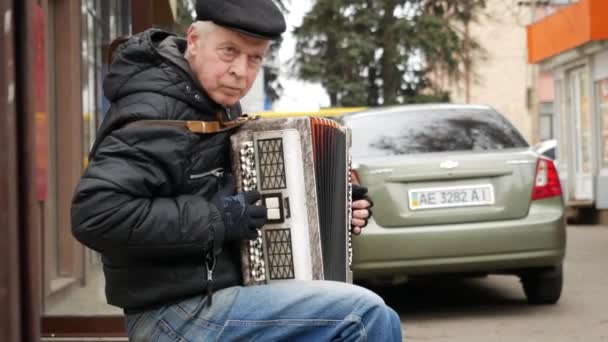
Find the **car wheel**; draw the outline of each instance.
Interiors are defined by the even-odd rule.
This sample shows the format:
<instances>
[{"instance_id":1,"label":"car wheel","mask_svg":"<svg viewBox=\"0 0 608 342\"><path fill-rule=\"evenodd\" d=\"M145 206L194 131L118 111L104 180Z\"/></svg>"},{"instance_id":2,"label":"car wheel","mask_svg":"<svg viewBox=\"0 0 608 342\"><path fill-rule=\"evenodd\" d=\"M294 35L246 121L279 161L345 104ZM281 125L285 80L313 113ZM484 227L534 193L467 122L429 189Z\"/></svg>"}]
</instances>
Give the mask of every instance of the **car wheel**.
<instances>
[{"instance_id":1,"label":"car wheel","mask_svg":"<svg viewBox=\"0 0 608 342\"><path fill-rule=\"evenodd\" d=\"M555 267L538 271L527 272L520 276L523 287L528 303L536 305L551 304L555 304L559 299L561 295L563 283L563 276L562 265L560 265Z\"/></svg>"}]
</instances>

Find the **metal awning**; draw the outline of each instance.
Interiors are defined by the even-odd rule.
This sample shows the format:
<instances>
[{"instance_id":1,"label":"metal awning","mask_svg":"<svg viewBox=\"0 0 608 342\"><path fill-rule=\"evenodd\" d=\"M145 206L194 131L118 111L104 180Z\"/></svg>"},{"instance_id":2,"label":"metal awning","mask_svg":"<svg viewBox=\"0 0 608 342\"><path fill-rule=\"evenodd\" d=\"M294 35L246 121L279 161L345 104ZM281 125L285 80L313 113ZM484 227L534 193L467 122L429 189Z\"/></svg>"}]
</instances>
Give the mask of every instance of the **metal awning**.
<instances>
[{"instance_id":1,"label":"metal awning","mask_svg":"<svg viewBox=\"0 0 608 342\"><path fill-rule=\"evenodd\" d=\"M608 40L608 20L605 19L608 12L608 1L604 0L582 0L578 2L563 8L551 15L527 27L528 49L528 59L529 63L538 63L567 51L571 50L593 41Z\"/></svg>"}]
</instances>

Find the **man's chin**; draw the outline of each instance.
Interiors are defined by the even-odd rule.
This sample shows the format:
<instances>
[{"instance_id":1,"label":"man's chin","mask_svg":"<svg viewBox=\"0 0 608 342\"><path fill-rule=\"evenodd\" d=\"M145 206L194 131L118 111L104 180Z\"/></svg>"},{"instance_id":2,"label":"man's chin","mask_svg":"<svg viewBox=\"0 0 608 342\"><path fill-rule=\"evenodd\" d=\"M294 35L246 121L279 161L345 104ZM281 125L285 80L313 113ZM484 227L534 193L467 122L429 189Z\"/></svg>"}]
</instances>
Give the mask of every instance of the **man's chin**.
<instances>
[{"instance_id":1,"label":"man's chin","mask_svg":"<svg viewBox=\"0 0 608 342\"><path fill-rule=\"evenodd\" d=\"M236 104L240 99L242 97L238 96L227 96L224 95L220 96L215 96L211 98L217 103L224 106L232 106Z\"/></svg>"}]
</instances>

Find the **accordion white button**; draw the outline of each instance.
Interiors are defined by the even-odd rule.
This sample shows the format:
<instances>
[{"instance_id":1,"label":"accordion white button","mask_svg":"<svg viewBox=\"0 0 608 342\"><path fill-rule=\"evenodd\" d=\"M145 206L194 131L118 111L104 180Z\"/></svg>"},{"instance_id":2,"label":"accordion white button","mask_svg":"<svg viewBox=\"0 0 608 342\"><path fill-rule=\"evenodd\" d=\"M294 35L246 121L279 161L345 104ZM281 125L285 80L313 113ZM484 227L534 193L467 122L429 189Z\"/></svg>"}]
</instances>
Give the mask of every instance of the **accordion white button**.
<instances>
[{"instance_id":1,"label":"accordion white button","mask_svg":"<svg viewBox=\"0 0 608 342\"><path fill-rule=\"evenodd\" d=\"M269 197L265 199L265 204L266 208L271 209L276 209L280 208L279 203L279 198L277 197Z\"/></svg>"},{"instance_id":2,"label":"accordion white button","mask_svg":"<svg viewBox=\"0 0 608 342\"><path fill-rule=\"evenodd\" d=\"M280 220L281 218L280 209L271 209L269 208L267 212L269 221L270 220Z\"/></svg>"}]
</instances>

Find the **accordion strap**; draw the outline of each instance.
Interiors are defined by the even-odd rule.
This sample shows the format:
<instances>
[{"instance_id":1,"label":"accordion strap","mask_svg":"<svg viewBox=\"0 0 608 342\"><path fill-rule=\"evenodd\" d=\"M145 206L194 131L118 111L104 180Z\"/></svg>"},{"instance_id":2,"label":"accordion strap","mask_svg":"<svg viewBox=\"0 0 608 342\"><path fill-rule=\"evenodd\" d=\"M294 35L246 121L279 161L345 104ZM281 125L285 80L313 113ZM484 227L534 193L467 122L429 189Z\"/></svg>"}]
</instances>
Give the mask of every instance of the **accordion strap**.
<instances>
[{"instance_id":1,"label":"accordion strap","mask_svg":"<svg viewBox=\"0 0 608 342\"><path fill-rule=\"evenodd\" d=\"M238 128L249 121L258 119L260 116L249 116L246 114L234 120L228 121L222 121L219 113L217 116L218 121L197 121L175 120L143 120L135 121L126 125L125 127L161 126L168 126L184 128L193 133L200 134L211 134L218 133Z\"/></svg>"}]
</instances>

